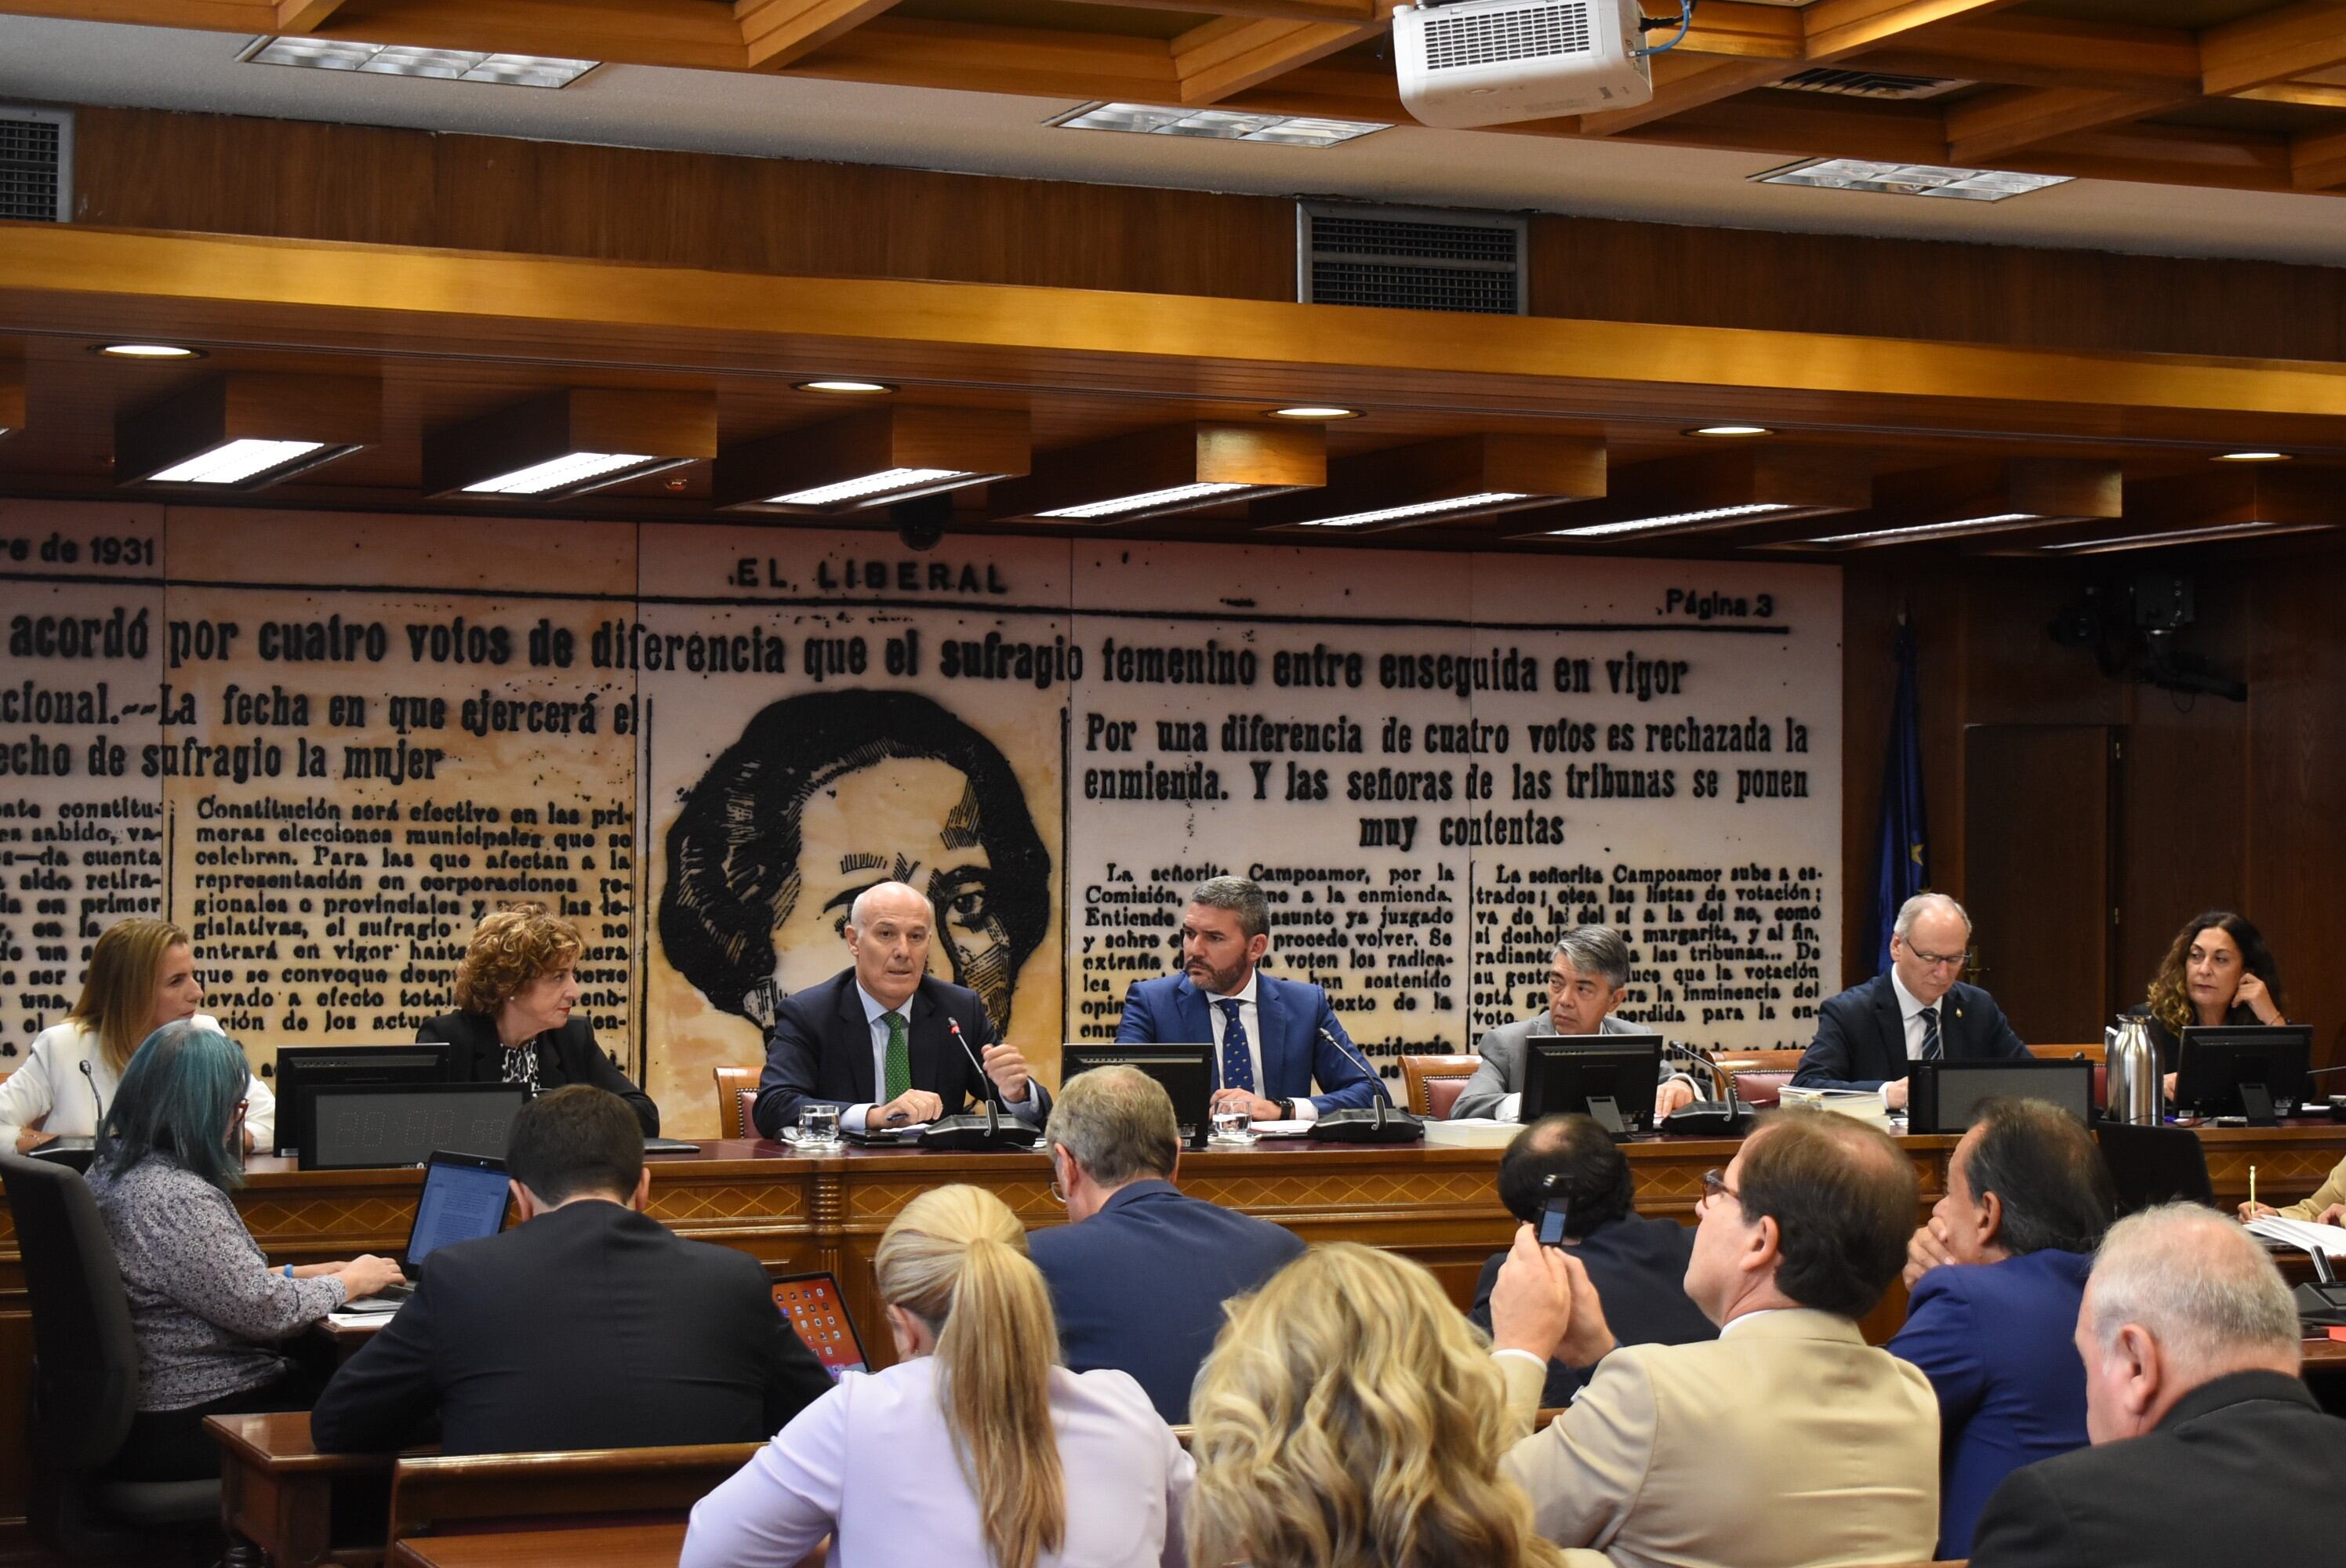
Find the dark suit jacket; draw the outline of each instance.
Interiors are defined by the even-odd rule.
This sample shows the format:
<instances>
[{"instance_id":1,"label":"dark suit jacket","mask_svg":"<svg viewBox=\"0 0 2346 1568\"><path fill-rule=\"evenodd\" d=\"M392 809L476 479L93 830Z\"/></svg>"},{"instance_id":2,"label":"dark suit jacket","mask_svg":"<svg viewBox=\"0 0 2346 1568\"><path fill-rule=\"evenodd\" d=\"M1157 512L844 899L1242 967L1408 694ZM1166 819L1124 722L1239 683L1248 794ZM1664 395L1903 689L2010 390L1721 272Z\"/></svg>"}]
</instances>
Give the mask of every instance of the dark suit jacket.
<instances>
[{"instance_id":1,"label":"dark suit jacket","mask_svg":"<svg viewBox=\"0 0 2346 1568\"><path fill-rule=\"evenodd\" d=\"M584 1082L622 1096L635 1112L648 1138L658 1135L660 1121L658 1107L642 1089L629 1080L599 1047L587 1019L574 1015L562 1028L539 1037L536 1045L540 1089L546 1091ZM453 1044L452 1069L457 1082L497 1082L503 1074L503 1048L493 1016L457 1010L431 1020L418 1030L417 1042L446 1042Z\"/></svg>"},{"instance_id":2,"label":"dark suit jacket","mask_svg":"<svg viewBox=\"0 0 2346 1568\"><path fill-rule=\"evenodd\" d=\"M386 1451L427 1441L435 1411L444 1453L484 1453L762 1441L831 1387L829 1376L774 1305L764 1268L742 1252L677 1237L657 1222L617 1202L585 1201L546 1212L505 1233L434 1250L424 1265L416 1292L332 1380L311 1413L312 1439L325 1451Z\"/></svg>"},{"instance_id":3,"label":"dark suit jacket","mask_svg":"<svg viewBox=\"0 0 2346 1568\"><path fill-rule=\"evenodd\" d=\"M1719 1330L1685 1294L1683 1284L1694 1232L1672 1219L1632 1215L1600 1224L1573 1246L1596 1289L1606 1322L1619 1344L1681 1344L1717 1339ZM1545 1408L1568 1405L1594 1371L1552 1359L1540 1402ZM1491 1328L1490 1299L1505 1252L1488 1258L1477 1284L1469 1319L1487 1333Z\"/></svg>"},{"instance_id":4,"label":"dark suit jacket","mask_svg":"<svg viewBox=\"0 0 2346 1568\"><path fill-rule=\"evenodd\" d=\"M871 1029L851 966L831 979L784 999L768 1037L768 1056L751 1114L760 1134L770 1139L796 1122L802 1101L830 1102L842 1106L879 1104L886 1099L875 1076ZM910 1003L907 1027L911 1087L939 1094L948 1115L960 1114L967 1102L984 1103L994 1087L971 1055L996 1043L998 1035L974 992L924 975ZM1030 1081L1029 1105L1012 1108L1032 1123L1047 1112L1048 1097L1039 1082ZM948 1023L958 1021L968 1051L954 1039Z\"/></svg>"},{"instance_id":5,"label":"dark suit jacket","mask_svg":"<svg viewBox=\"0 0 2346 1568\"><path fill-rule=\"evenodd\" d=\"M1351 1052L1331 1044L1321 1032L1351 1044L1320 985L1279 979L1258 971L1259 1046L1263 1079L1257 1091L1266 1099L1312 1100L1320 1115L1348 1109L1367 1109L1377 1102L1379 1085ZM1127 993L1117 1037L1119 1042L1213 1043L1207 996L1184 974L1135 983ZM1313 1096L1314 1081L1323 1092Z\"/></svg>"},{"instance_id":6,"label":"dark suit jacket","mask_svg":"<svg viewBox=\"0 0 2346 1568\"><path fill-rule=\"evenodd\" d=\"M2048 1249L1987 1265L1939 1267L1922 1275L1911 1296L1906 1323L1884 1348L1925 1372L1937 1394L1942 1420L1940 1560L1968 1557L1979 1512L2004 1477L2020 1467L2086 1446L2085 1373L2072 1339L2092 1258L2087 1255Z\"/></svg>"},{"instance_id":7,"label":"dark suit jacket","mask_svg":"<svg viewBox=\"0 0 2346 1568\"><path fill-rule=\"evenodd\" d=\"M1222 1303L1258 1287L1306 1248L1297 1237L1278 1226L1184 1196L1169 1182L1145 1178L1117 1190L1096 1215L1079 1223L1035 1231L1028 1237L1029 1253L1051 1289L1066 1365L1077 1373L1103 1368L1125 1371L1138 1381L1168 1424L1187 1422L1192 1382L1223 1321Z\"/></svg>"},{"instance_id":8,"label":"dark suit jacket","mask_svg":"<svg viewBox=\"0 0 2346 1568\"><path fill-rule=\"evenodd\" d=\"M1817 1033L1791 1081L1795 1086L1872 1089L1910 1074L1904 1028L1891 975L1887 972L1822 1003ZM1987 992L1959 981L1940 1003L1942 1041L1946 1060L2025 1059L2029 1053Z\"/></svg>"},{"instance_id":9,"label":"dark suit jacket","mask_svg":"<svg viewBox=\"0 0 2346 1568\"><path fill-rule=\"evenodd\" d=\"M1991 1497L1974 1538L1972 1568L2191 1568L2229 1563L2309 1564L2339 1562L2346 1536L2346 1421L2325 1415L2300 1379L2272 1371L2249 1371L2218 1378L2183 1397L2150 1433L2044 1461L2014 1472Z\"/></svg>"}]
</instances>

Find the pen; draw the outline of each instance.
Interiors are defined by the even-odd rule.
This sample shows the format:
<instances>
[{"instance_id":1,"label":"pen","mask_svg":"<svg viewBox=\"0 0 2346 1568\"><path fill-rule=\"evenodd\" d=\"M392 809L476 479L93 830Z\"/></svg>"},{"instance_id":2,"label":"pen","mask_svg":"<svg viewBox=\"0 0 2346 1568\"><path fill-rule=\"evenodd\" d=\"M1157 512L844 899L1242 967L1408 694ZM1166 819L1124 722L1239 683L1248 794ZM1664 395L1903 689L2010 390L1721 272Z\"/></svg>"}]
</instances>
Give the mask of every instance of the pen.
<instances>
[{"instance_id":1,"label":"pen","mask_svg":"<svg viewBox=\"0 0 2346 1568\"><path fill-rule=\"evenodd\" d=\"M2252 1207L2256 1204L2256 1168L2252 1164L2249 1173L2249 1202Z\"/></svg>"}]
</instances>

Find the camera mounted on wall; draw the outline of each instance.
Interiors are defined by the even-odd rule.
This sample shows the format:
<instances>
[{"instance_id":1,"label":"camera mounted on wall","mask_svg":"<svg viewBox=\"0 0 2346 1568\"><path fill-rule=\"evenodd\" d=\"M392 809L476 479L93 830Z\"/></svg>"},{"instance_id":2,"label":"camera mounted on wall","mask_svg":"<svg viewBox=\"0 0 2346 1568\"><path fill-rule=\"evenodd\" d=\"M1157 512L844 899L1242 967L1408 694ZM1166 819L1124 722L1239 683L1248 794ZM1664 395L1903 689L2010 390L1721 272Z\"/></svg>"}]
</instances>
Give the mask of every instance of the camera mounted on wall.
<instances>
[{"instance_id":1,"label":"camera mounted on wall","mask_svg":"<svg viewBox=\"0 0 2346 1568\"><path fill-rule=\"evenodd\" d=\"M2087 585L2048 625L2048 634L2059 646L2090 651L2105 677L2176 693L2214 696L2239 703L2248 700L2246 683L2217 672L2205 657L2178 646L2178 638L2197 623L2196 585L2189 575L2149 568L2127 580Z\"/></svg>"}]
</instances>

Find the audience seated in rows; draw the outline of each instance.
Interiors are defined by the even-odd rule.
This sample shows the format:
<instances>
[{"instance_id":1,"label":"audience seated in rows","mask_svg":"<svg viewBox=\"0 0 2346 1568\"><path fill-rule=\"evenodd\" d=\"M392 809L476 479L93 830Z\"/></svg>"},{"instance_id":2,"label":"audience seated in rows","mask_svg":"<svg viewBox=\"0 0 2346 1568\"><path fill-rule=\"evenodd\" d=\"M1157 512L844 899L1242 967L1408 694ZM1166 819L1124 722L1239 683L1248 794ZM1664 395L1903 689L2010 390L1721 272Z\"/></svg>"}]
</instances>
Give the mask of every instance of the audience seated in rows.
<instances>
[{"instance_id":1,"label":"audience seated in rows","mask_svg":"<svg viewBox=\"0 0 2346 1568\"><path fill-rule=\"evenodd\" d=\"M1078 1372L1108 1367L1132 1374L1168 1422L1188 1422L1191 1384L1224 1319L1224 1302L1258 1286L1304 1250L1302 1241L1279 1226L1185 1196L1175 1186L1180 1139L1171 1099L1160 1085L1134 1068L1115 1065L1069 1078L1050 1114L1046 1135L1057 1194L1063 1197L1071 1224L1031 1233L1027 1250L1050 1288L1066 1366Z\"/></svg>"},{"instance_id":2,"label":"audience seated in rows","mask_svg":"<svg viewBox=\"0 0 2346 1568\"><path fill-rule=\"evenodd\" d=\"M1043 1559L1066 1568L1126 1568L1147 1563L1183 1564L1182 1512L1194 1478L1190 1461L1129 1374L1104 1369L1076 1374L1061 1366L1048 1290L1025 1252L1025 1237L1011 1209L989 1191L947 1185L917 1196L885 1229L875 1257L875 1277L899 1360L878 1374L848 1373L692 1511L681 1568L793 1568L829 1534L833 1568L903 1563L916 1568L1032 1568Z\"/></svg>"},{"instance_id":3,"label":"audience seated in rows","mask_svg":"<svg viewBox=\"0 0 2346 1568\"><path fill-rule=\"evenodd\" d=\"M2346 1541L2346 1423L2322 1413L2300 1378L2300 1328L2290 1292L2260 1245L2230 1221L2195 1205L2150 1208L2114 1225L2099 1248L2075 1328L2075 1348L2085 1367L2090 1447L2019 1469L1995 1491L1979 1519L1971 1558L1974 1568L2182 1568L2247 1561L2291 1565L2339 1562Z\"/></svg>"},{"instance_id":4,"label":"audience seated in rows","mask_svg":"<svg viewBox=\"0 0 2346 1568\"><path fill-rule=\"evenodd\" d=\"M1606 1319L1621 1344L1676 1344L1715 1339L1719 1329L1686 1294L1685 1280L1694 1232L1672 1219L1634 1213L1635 1185L1629 1164L1610 1135L1586 1115L1547 1116L1515 1136L1503 1155L1497 1171L1498 1197L1517 1220L1536 1227L1542 1207L1555 1196L1570 1204L1565 1235L1596 1290ZM1566 1406L1588 1380L1588 1367L1551 1361L1540 1401L1546 1407ZM1506 1252L1493 1254L1483 1268L1469 1316L1486 1333L1491 1329L1490 1298Z\"/></svg>"},{"instance_id":5,"label":"audience seated in rows","mask_svg":"<svg viewBox=\"0 0 2346 1568\"><path fill-rule=\"evenodd\" d=\"M1761 1122L1724 1172L1709 1172L1686 1278L1686 1292L1722 1330L1716 1341L1619 1346L1587 1270L1568 1248L1541 1247L1524 1227L1491 1295L1494 1351L1519 1415L1529 1418L1552 1359L1596 1369L1576 1400L1549 1428L1515 1444L1502 1468L1529 1493L1541 1534L1562 1546L1596 1548L1620 1568L1760 1568L1908 1563L1929 1559L1938 1523L1938 1418L1930 1385L1921 1371L1865 1343L1858 1323L1899 1273L1918 1199L1912 1163L1883 1133L1831 1112L1785 1112Z\"/></svg>"},{"instance_id":6,"label":"audience seated in rows","mask_svg":"<svg viewBox=\"0 0 2346 1568\"><path fill-rule=\"evenodd\" d=\"M397 1265L378 1257L276 1269L270 1268L229 1195L242 1180L240 1156L250 1071L241 1048L218 1031L182 1020L154 1031L129 1059L99 1134L88 1184L117 1258L140 1354L138 1412L111 1472L120 1480L196 1480L219 1473L219 1452L202 1429L208 1414L304 1409L317 1391L319 1369L288 1355L285 1342L350 1298L371 1294L401 1278Z\"/></svg>"},{"instance_id":7,"label":"audience seated in rows","mask_svg":"<svg viewBox=\"0 0 2346 1568\"><path fill-rule=\"evenodd\" d=\"M1560 1560L1537 1536L1522 1491L1497 1472L1509 1440L1524 1427L1507 1410L1502 1376L1481 1341L1424 1268L1385 1252L1341 1242L1315 1247L1234 1307L1192 1394L1197 1483L1189 1512L1189 1562L1267 1568L1515 1568Z\"/></svg>"},{"instance_id":8,"label":"audience seated in rows","mask_svg":"<svg viewBox=\"0 0 2346 1568\"><path fill-rule=\"evenodd\" d=\"M506 1164L519 1223L499 1234L434 1250L413 1296L333 1377L313 1410L311 1435L322 1451L384 1451L435 1441L445 1453L460 1454L763 1441L831 1386L827 1373L774 1304L765 1269L744 1252L678 1237L646 1214L649 1186L638 1114L623 1098L593 1085L575 1084L531 1099L513 1119Z\"/></svg>"},{"instance_id":9,"label":"audience seated in rows","mask_svg":"<svg viewBox=\"0 0 2346 1568\"><path fill-rule=\"evenodd\" d=\"M2045 1101L2001 1098L1988 1103L1950 1156L1946 1192L1910 1244L1906 1277L1912 1291L1906 1323L1885 1349L1923 1370L1937 1395L1942 1423L1942 1501L1938 1558L1966 1558L1979 1510L2005 1475L2024 1465L2086 1445L2085 1371L2073 1345L2077 1311L2096 1247L2116 1210L2111 1178L2091 1134L2075 1115Z\"/></svg>"}]
</instances>

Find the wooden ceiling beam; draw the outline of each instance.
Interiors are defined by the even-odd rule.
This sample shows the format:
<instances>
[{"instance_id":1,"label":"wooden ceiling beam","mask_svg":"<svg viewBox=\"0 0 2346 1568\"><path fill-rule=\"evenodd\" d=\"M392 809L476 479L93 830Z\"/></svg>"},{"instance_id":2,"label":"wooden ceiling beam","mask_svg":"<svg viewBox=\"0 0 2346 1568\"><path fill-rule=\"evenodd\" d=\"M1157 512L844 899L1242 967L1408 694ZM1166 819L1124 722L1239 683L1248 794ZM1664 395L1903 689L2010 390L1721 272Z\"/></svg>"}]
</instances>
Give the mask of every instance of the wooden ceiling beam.
<instances>
[{"instance_id":1,"label":"wooden ceiling beam","mask_svg":"<svg viewBox=\"0 0 2346 1568\"><path fill-rule=\"evenodd\" d=\"M2298 136L2290 146L2291 182L2301 190L2323 190L2346 187L2346 130L2333 130L2325 133Z\"/></svg>"},{"instance_id":2,"label":"wooden ceiling beam","mask_svg":"<svg viewBox=\"0 0 2346 1568\"><path fill-rule=\"evenodd\" d=\"M1170 45L1171 66L1178 84L1179 102L1185 105L1211 105L1372 36L1383 27L1382 20L1369 24L1290 21L1228 15L1207 22L1177 36Z\"/></svg>"},{"instance_id":3,"label":"wooden ceiling beam","mask_svg":"<svg viewBox=\"0 0 2346 1568\"><path fill-rule=\"evenodd\" d=\"M277 0L274 32L280 36L309 36L340 8L344 0Z\"/></svg>"},{"instance_id":4,"label":"wooden ceiling beam","mask_svg":"<svg viewBox=\"0 0 2346 1568\"><path fill-rule=\"evenodd\" d=\"M1365 25L1380 25L1390 6L1376 0L1075 0L1079 4L1111 5L1127 8L1294 21L1343 23Z\"/></svg>"},{"instance_id":5,"label":"wooden ceiling beam","mask_svg":"<svg viewBox=\"0 0 2346 1568\"><path fill-rule=\"evenodd\" d=\"M1863 66L1886 72L2028 87L2096 88L2113 93L2172 88L2197 92L2202 68L2198 37L2188 31L2008 14L1937 25L1865 53Z\"/></svg>"},{"instance_id":6,"label":"wooden ceiling beam","mask_svg":"<svg viewBox=\"0 0 2346 1568\"><path fill-rule=\"evenodd\" d=\"M1800 68L1797 61L1693 55L1681 56L1675 49L1658 57L1654 66L1655 95L1648 103L1631 108L1580 117L1580 134L1594 137L1610 136L1778 82Z\"/></svg>"},{"instance_id":7,"label":"wooden ceiling beam","mask_svg":"<svg viewBox=\"0 0 2346 1568\"><path fill-rule=\"evenodd\" d=\"M1686 40L1669 52L1762 59L1800 60L1806 49L1799 11L1774 6L1736 3L1732 0L1702 0Z\"/></svg>"},{"instance_id":8,"label":"wooden ceiling beam","mask_svg":"<svg viewBox=\"0 0 2346 1568\"><path fill-rule=\"evenodd\" d=\"M787 68L792 76L966 91L984 91L1050 97L1173 104L1182 101L1171 52L1160 40L1092 34L1075 34L944 22L882 15Z\"/></svg>"},{"instance_id":9,"label":"wooden ceiling beam","mask_svg":"<svg viewBox=\"0 0 2346 1568\"><path fill-rule=\"evenodd\" d=\"M2303 0L2299 4L2212 28L2201 34L2202 90L2209 97L2229 96L2346 63L2346 0Z\"/></svg>"},{"instance_id":10,"label":"wooden ceiling beam","mask_svg":"<svg viewBox=\"0 0 2346 1568\"><path fill-rule=\"evenodd\" d=\"M2272 102L2322 108L2346 108L2346 84L2300 80L2250 89L2234 96L2240 99Z\"/></svg>"},{"instance_id":11,"label":"wooden ceiling beam","mask_svg":"<svg viewBox=\"0 0 2346 1568\"><path fill-rule=\"evenodd\" d=\"M779 71L891 8L897 0L737 0L732 9L741 34L748 68L753 71Z\"/></svg>"},{"instance_id":12,"label":"wooden ceiling beam","mask_svg":"<svg viewBox=\"0 0 2346 1568\"><path fill-rule=\"evenodd\" d=\"M2114 93L2087 88L2055 87L2046 88L2010 87L1963 100L1946 109L1944 120L1949 159L1961 167L1989 164L2024 148L2076 131L2130 122L2188 100L2194 96L2186 88Z\"/></svg>"},{"instance_id":13,"label":"wooden ceiling beam","mask_svg":"<svg viewBox=\"0 0 2346 1568\"><path fill-rule=\"evenodd\" d=\"M2161 184L2275 191L2292 190L2290 143L2280 137L2226 132L2199 127L2137 122L2076 132L2045 142L2004 160L2003 167L2019 171Z\"/></svg>"},{"instance_id":14,"label":"wooden ceiling beam","mask_svg":"<svg viewBox=\"0 0 2346 1568\"><path fill-rule=\"evenodd\" d=\"M1886 45L1938 24L1982 16L2017 4L2020 0L1816 0L1796 14L1801 20L1807 59L1813 63L1830 63Z\"/></svg>"}]
</instances>

